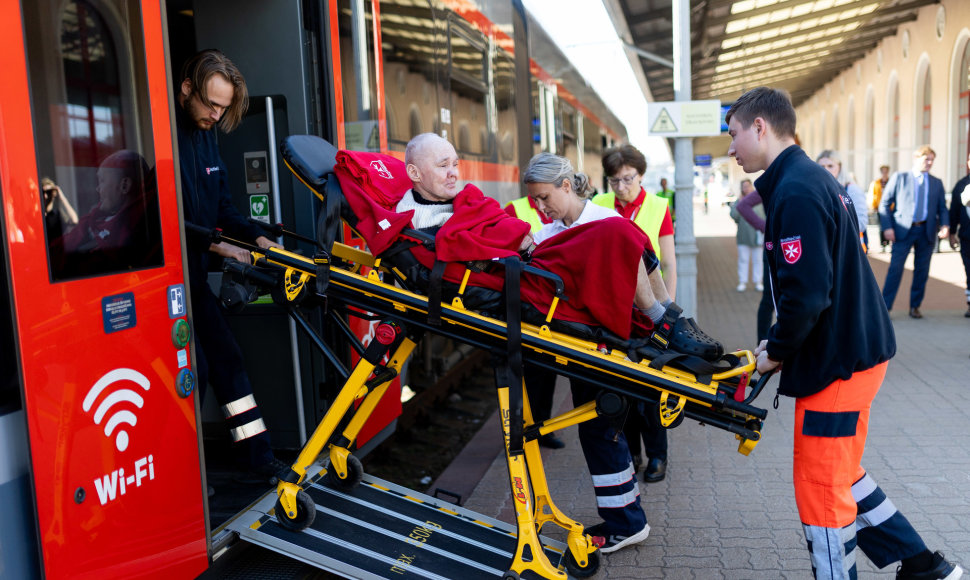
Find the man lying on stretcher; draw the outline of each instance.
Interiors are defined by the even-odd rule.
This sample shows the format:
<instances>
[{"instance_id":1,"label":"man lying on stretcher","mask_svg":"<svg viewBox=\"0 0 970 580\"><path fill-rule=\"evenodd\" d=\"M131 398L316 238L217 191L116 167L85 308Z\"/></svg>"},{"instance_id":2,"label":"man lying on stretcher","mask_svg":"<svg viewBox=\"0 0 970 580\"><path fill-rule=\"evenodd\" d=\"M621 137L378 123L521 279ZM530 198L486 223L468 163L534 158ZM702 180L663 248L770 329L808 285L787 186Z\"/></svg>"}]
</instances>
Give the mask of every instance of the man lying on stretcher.
<instances>
[{"instance_id":1,"label":"man lying on stretcher","mask_svg":"<svg viewBox=\"0 0 970 580\"><path fill-rule=\"evenodd\" d=\"M434 255L414 254L427 272L437 262L457 262L445 268L444 279L458 284L464 273L462 262L508 257L531 252L530 264L562 277L568 301L558 303L554 318L583 325L603 327L621 338L654 337L653 345L715 361L723 354L723 346L702 332L693 321L680 316L681 309L669 299L658 268L659 263L647 236L630 221L617 216L573 225L534 246L528 224L505 213L498 203L470 184L458 192L459 162L456 151L448 141L430 132L414 137L406 147L404 166L412 188L400 195L391 181L399 182L395 165L401 162L389 158L371 159L374 155L340 151L336 171L343 190L356 215L361 218L358 227L376 255L392 245L385 234L399 230L401 221L408 219L412 228L435 234ZM546 315L554 292L550 281L526 275L521 282L521 299ZM501 274L482 272L472 277L469 284L499 291L504 281ZM354 194L355 188L366 190L367 202Z\"/></svg>"}]
</instances>

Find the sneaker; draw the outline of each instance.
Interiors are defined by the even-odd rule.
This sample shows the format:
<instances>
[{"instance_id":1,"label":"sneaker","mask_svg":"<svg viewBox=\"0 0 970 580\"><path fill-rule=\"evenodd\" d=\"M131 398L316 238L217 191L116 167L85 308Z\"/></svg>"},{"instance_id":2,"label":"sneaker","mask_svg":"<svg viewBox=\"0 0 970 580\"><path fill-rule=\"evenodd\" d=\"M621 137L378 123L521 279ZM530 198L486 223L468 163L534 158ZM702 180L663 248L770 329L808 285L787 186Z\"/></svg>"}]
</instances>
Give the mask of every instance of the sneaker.
<instances>
[{"instance_id":1,"label":"sneaker","mask_svg":"<svg viewBox=\"0 0 970 580\"><path fill-rule=\"evenodd\" d=\"M970 318L970 303L968 303L968 308L964 315L965 318Z\"/></svg>"},{"instance_id":2,"label":"sneaker","mask_svg":"<svg viewBox=\"0 0 970 580\"><path fill-rule=\"evenodd\" d=\"M902 571L902 566L898 567L896 577L897 580L956 580L962 577L963 573L963 569L958 565L953 564L946 561L944 555L938 551L933 555L933 564L931 568L925 571L916 573L906 572Z\"/></svg>"},{"instance_id":3,"label":"sneaker","mask_svg":"<svg viewBox=\"0 0 970 580\"><path fill-rule=\"evenodd\" d=\"M591 536L598 537L602 537L604 541L599 550L604 553L611 553L627 546L639 543L647 539L650 529L649 524L645 524L643 529L632 535L627 536L607 533L605 521L585 529L585 533Z\"/></svg>"},{"instance_id":4,"label":"sneaker","mask_svg":"<svg viewBox=\"0 0 970 580\"><path fill-rule=\"evenodd\" d=\"M274 457L271 461L262 465L250 468L237 474L234 479L237 483L250 484L262 484L277 485L280 476L290 470L291 465L280 460Z\"/></svg>"},{"instance_id":5,"label":"sneaker","mask_svg":"<svg viewBox=\"0 0 970 580\"><path fill-rule=\"evenodd\" d=\"M743 283L740 283L736 288L736 289L738 292L742 292L746 291L747 285Z\"/></svg>"},{"instance_id":6,"label":"sneaker","mask_svg":"<svg viewBox=\"0 0 970 580\"><path fill-rule=\"evenodd\" d=\"M763 292L764 290L764 285L760 283L759 283L755 285L755 288L757 292Z\"/></svg>"}]
</instances>

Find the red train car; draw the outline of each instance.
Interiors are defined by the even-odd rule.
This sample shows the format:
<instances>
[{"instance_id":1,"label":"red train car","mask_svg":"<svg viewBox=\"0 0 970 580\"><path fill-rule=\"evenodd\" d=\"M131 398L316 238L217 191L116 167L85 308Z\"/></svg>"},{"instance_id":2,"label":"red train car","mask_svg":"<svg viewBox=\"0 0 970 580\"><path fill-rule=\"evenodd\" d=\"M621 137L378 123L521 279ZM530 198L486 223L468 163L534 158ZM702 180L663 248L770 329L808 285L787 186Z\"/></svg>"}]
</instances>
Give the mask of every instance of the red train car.
<instances>
[{"instance_id":1,"label":"red train car","mask_svg":"<svg viewBox=\"0 0 970 580\"><path fill-rule=\"evenodd\" d=\"M579 79L555 79L544 71L565 69L565 59L550 63L551 44L516 0L482 2L377 0L65 0L60 2L3 0L0 5L0 228L5 275L0 286L0 505L6 524L0 528L0 575L20 578L195 577L207 569L221 545L207 504L203 428L210 413L197 400L184 260L177 159L173 148L174 81L181 61L197 49L218 46L241 67L253 96L251 114L238 132L219 137L240 211L258 218L242 162L260 153L277 169L276 141L287 134L316 133L344 148L400 152L412 134L432 130L451 139L463 157L466 177L503 202L520 195L518 168L538 149L561 152L601 181L597 152L625 134L622 126ZM271 304L259 304L232 322L242 346L269 341L279 350L249 369L276 446L298 448L324 411L335 387L323 362ZM314 236L312 197L297 180L277 172L269 178L268 216L308 236ZM382 421L367 428L375 444L393 425L401 406L399 391L388 400ZM547 62L529 59L529 43L540 43Z\"/></svg>"}]
</instances>

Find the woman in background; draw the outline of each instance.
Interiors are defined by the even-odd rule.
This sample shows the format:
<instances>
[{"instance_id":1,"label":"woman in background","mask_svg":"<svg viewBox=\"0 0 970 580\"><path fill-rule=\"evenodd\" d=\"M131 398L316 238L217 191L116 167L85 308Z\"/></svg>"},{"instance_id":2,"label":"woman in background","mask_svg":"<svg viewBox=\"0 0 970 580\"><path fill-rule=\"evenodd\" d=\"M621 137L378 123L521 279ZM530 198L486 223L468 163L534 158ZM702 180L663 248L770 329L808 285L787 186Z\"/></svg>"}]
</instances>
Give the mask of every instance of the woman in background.
<instances>
[{"instance_id":1,"label":"woman in background","mask_svg":"<svg viewBox=\"0 0 970 580\"><path fill-rule=\"evenodd\" d=\"M834 176L846 193L856 215L858 228L864 250L868 252L868 238L867 234L868 216L866 200L866 195L858 185L851 181L843 167L841 158L837 152L827 148L818 155L816 162ZM842 197L845 202L847 197Z\"/></svg>"}]
</instances>

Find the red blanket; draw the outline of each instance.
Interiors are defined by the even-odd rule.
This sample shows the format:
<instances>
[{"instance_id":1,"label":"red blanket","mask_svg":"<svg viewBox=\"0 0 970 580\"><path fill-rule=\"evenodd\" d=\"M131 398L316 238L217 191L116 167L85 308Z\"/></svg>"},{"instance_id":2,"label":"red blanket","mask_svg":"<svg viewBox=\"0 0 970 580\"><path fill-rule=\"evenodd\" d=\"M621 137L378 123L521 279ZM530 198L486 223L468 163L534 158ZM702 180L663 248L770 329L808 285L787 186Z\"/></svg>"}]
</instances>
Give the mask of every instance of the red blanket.
<instances>
[{"instance_id":1,"label":"red blanket","mask_svg":"<svg viewBox=\"0 0 970 580\"><path fill-rule=\"evenodd\" d=\"M651 248L648 237L628 219L615 217L576 226L556 235L542 243L533 254L532 265L559 275L563 280L568 301L558 303L554 318L596 326L602 326L625 339L630 337L634 321L634 296L636 287L638 262L644 251ZM544 279L527 276L523 278L522 298L546 313L553 290L552 284ZM645 331L650 325L637 315L638 331Z\"/></svg>"},{"instance_id":2,"label":"red blanket","mask_svg":"<svg viewBox=\"0 0 970 580\"><path fill-rule=\"evenodd\" d=\"M416 259L428 268L432 268L436 259L449 263L444 272L444 280L461 284L465 270L464 262L502 258L516 255L521 241L530 230L530 226L525 222L508 216L494 199L487 197L476 187L468 183L454 198L454 215L437 231L434 254L421 247L411 249ZM498 268L488 272L474 272L470 275L469 285L501 290L504 284L504 273Z\"/></svg>"},{"instance_id":3,"label":"red blanket","mask_svg":"<svg viewBox=\"0 0 970 580\"><path fill-rule=\"evenodd\" d=\"M401 161L385 154L351 151L338 151L335 173L350 207L359 220L355 228L363 236L374 255L382 254L396 239L401 230L409 226L412 212L396 213L395 207L404 194L411 188L412 184L406 173L405 164Z\"/></svg>"},{"instance_id":4,"label":"red blanket","mask_svg":"<svg viewBox=\"0 0 970 580\"><path fill-rule=\"evenodd\" d=\"M497 201L484 195L476 186L469 184L454 198L454 214L442 227L436 235L437 255L441 261L461 261L484 260L512 256L516 255L521 241L530 231L530 226L524 221L511 217L503 211Z\"/></svg>"},{"instance_id":5,"label":"red blanket","mask_svg":"<svg viewBox=\"0 0 970 580\"><path fill-rule=\"evenodd\" d=\"M571 228L545 241L534 253L532 264L559 275L563 280L569 301L560 302L555 313L556 318L605 328L624 338L629 338L632 328L638 328L637 335L651 327L650 322L632 308L637 276L637 263L645 249L652 249L646 235L630 221L622 218L609 218ZM431 268L436 258L449 263L444 275L446 280L461 283L465 268L460 262L514 256L523 238L531 229L527 223L505 213L494 199L486 197L476 186L468 185L454 199L455 213L437 233L435 255L418 245L411 251L424 266ZM411 186L403 162L387 155L341 150L337 156L336 174L349 204L358 219L357 229L377 256L396 241L402 229L409 227L413 211L397 213L394 207ZM554 291L553 285L545 279L527 275L522 278L522 298L547 314ZM505 282L501 267L489 272L472 274L469 284L500 290Z\"/></svg>"}]
</instances>

